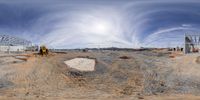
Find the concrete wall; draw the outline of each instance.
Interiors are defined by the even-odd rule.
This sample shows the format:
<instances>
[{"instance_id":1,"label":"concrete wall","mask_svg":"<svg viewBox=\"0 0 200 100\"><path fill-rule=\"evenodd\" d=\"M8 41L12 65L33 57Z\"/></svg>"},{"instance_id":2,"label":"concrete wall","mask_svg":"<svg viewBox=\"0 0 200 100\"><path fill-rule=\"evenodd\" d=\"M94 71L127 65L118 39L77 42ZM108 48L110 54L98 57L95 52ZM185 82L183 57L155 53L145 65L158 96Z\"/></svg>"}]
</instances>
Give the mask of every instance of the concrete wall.
<instances>
[{"instance_id":1,"label":"concrete wall","mask_svg":"<svg viewBox=\"0 0 200 100\"><path fill-rule=\"evenodd\" d=\"M11 47L7 46L0 46L0 51L8 51L10 47L10 51L24 51L26 49L22 46L9 46Z\"/></svg>"}]
</instances>

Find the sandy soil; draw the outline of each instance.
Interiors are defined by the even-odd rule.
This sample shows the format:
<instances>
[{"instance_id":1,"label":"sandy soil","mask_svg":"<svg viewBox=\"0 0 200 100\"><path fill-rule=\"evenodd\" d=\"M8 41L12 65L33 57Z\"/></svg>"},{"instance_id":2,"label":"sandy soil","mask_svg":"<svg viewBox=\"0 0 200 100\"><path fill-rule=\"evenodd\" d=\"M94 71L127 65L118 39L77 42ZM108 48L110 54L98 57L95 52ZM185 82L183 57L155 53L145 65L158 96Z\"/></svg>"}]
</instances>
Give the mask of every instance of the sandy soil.
<instances>
[{"instance_id":1,"label":"sandy soil","mask_svg":"<svg viewBox=\"0 0 200 100\"><path fill-rule=\"evenodd\" d=\"M60 99L58 100L75 99L97 99L101 100L103 99L110 100L108 99L117 100L115 99L124 100L136 100L140 99L149 100L181 100L185 99L196 100L200 99L200 79L198 78L200 75L198 72L199 68L199 63L196 62L196 60L200 55L183 55L171 58L169 53L165 51L137 51L133 52L117 51L88 52L72 52L72 51L65 54L57 54L54 53L46 57L43 57L35 55L22 55L26 57L9 56L10 58L6 56L0 56L0 99L3 100L51 100ZM83 72L72 69L65 65L64 61L72 59L78 57L84 57L89 58L96 59L95 71L91 72Z\"/></svg>"}]
</instances>

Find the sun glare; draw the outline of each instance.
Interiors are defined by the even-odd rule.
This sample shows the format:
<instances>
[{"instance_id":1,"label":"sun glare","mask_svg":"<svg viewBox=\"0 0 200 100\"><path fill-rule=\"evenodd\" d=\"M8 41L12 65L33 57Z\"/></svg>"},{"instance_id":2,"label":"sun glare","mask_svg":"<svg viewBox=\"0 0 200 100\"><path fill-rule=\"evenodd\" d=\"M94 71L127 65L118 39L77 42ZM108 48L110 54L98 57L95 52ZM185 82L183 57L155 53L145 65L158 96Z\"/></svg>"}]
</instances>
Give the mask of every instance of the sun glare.
<instances>
[{"instance_id":1,"label":"sun glare","mask_svg":"<svg viewBox=\"0 0 200 100\"><path fill-rule=\"evenodd\" d=\"M96 23L96 26L95 24L94 29L98 32L104 32L108 31L108 26L106 24L102 23Z\"/></svg>"},{"instance_id":2,"label":"sun glare","mask_svg":"<svg viewBox=\"0 0 200 100\"><path fill-rule=\"evenodd\" d=\"M103 34L107 34L110 30L110 26L108 22L100 21L96 22L95 22L91 25L93 26L89 26L91 30L95 33Z\"/></svg>"}]
</instances>

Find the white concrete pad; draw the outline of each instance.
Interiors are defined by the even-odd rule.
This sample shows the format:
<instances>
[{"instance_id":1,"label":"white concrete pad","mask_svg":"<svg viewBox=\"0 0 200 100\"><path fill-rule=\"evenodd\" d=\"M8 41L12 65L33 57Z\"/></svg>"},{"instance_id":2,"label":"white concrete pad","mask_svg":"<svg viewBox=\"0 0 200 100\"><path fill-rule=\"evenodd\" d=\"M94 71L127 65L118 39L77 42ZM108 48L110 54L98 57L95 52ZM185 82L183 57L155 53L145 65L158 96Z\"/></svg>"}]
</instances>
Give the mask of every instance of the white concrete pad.
<instances>
[{"instance_id":1,"label":"white concrete pad","mask_svg":"<svg viewBox=\"0 0 200 100\"><path fill-rule=\"evenodd\" d=\"M64 62L65 64L71 68L78 69L76 70L83 71L94 71L95 69L95 60L94 59L82 58L75 58Z\"/></svg>"}]
</instances>

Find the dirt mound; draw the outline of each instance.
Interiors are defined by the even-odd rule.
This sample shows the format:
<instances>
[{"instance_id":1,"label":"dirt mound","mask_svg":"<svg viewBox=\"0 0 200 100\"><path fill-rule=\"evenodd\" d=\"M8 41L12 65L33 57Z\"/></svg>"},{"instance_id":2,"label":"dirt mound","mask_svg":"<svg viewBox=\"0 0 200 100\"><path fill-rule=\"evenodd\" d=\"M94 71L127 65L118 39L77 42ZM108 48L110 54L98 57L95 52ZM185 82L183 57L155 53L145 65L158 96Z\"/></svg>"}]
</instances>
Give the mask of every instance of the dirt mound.
<instances>
[{"instance_id":1,"label":"dirt mound","mask_svg":"<svg viewBox=\"0 0 200 100\"><path fill-rule=\"evenodd\" d=\"M130 57L126 56L122 56L118 58L122 59L130 59Z\"/></svg>"},{"instance_id":2,"label":"dirt mound","mask_svg":"<svg viewBox=\"0 0 200 100\"><path fill-rule=\"evenodd\" d=\"M71 68L73 68L80 71L94 71L95 69L95 60L94 59L82 58L75 58L64 62L65 64Z\"/></svg>"},{"instance_id":3,"label":"dirt mound","mask_svg":"<svg viewBox=\"0 0 200 100\"><path fill-rule=\"evenodd\" d=\"M200 64L200 56L196 58L196 63Z\"/></svg>"}]
</instances>

